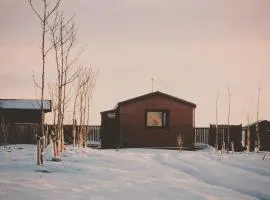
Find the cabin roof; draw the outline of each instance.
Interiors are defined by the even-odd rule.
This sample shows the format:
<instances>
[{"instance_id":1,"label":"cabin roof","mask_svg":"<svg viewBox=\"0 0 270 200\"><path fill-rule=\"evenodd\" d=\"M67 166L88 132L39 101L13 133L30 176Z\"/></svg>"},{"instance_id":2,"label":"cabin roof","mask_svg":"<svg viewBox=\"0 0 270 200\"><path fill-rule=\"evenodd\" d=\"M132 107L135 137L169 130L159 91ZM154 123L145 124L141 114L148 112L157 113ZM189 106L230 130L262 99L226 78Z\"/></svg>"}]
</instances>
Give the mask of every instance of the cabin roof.
<instances>
[{"instance_id":1,"label":"cabin roof","mask_svg":"<svg viewBox=\"0 0 270 200\"><path fill-rule=\"evenodd\" d=\"M266 120L258 120L258 122L257 121L254 122L246 125L244 126L243 127L243 128L247 128L249 126L253 126L257 124L257 122L258 124L265 123L270 124L270 121Z\"/></svg>"},{"instance_id":2,"label":"cabin roof","mask_svg":"<svg viewBox=\"0 0 270 200\"><path fill-rule=\"evenodd\" d=\"M40 100L32 99L0 99L0 109L13 109L30 110L39 110L40 108L41 102ZM51 110L51 100L45 100L43 101L44 111L46 112L50 112Z\"/></svg>"},{"instance_id":3,"label":"cabin roof","mask_svg":"<svg viewBox=\"0 0 270 200\"><path fill-rule=\"evenodd\" d=\"M173 101L180 103L193 108L196 108L196 104L190 102L168 94L160 92L161 91L157 91L155 92L149 93L144 95L129 99L118 103L115 107L115 109L121 106L137 102L143 100L145 100L151 97L158 96L162 96Z\"/></svg>"},{"instance_id":4,"label":"cabin roof","mask_svg":"<svg viewBox=\"0 0 270 200\"><path fill-rule=\"evenodd\" d=\"M113 110L108 110L100 112L101 114L105 113L116 112L116 109L111 109Z\"/></svg>"}]
</instances>

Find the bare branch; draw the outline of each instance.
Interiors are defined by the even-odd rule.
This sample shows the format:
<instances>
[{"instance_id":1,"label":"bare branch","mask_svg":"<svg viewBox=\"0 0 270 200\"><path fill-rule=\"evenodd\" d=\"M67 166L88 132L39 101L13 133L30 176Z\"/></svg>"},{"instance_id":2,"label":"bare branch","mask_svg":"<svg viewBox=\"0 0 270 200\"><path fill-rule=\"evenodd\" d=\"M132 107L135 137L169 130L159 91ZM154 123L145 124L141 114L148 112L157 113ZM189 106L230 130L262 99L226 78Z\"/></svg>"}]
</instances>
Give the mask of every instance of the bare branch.
<instances>
[{"instance_id":1,"label":"bare branch","mask_svg":"<svg viewBox=\"0 0 270 200\"><path fill-rule=\"evenodd\" d=\"M55 5L50 12L48 12L46 17L45 20L47 20L54 11L59 7L61 0L58 0Z\"/></svg>"},{"instance_id":2,"label":"bare branch","mask_svg":"<svg viewBox=\"0 0 270 200\"><path fill-rule=\"evenodd\" d=\"M68 67L74 64L79 58L84 51L85 48L82 48L77 54L74 58L74 59L69 62Z\"/></svg>"},{"instance_id":3,"label":"bare branch","mask_svg":"<svg viewBox=\"0 0 270 200\"><path fill-rule=\"evenodd\" d=\"M50 51L50 50L54 48L54 45L52 45L46 50L45 51L44 55L46 56Z\"/></svg>"},{"instance_id":4,"label":"bare branch","mask_svg":"<svg viewBox=\"0 0 270 200\"><path fill-rule=\"evenodd\" d=\"M29 4L31 8L34 12L36 15L40 20L42 22L45 20L43 19L42 18L37 11L33 5L32 0L28 0Z\"/></svg>"},{"instance_id":5,"label":"bare branch","mask_svg":"<svg viewBox=\"0 0 270 200\"><path fill-rule=\"evenodd\" d=\"M41 87L36 80L35 75L33 70L32 72L32 76L33 82L35 86L36 87L40 89L41 89Z\"/></svg>"},{"instance_id":6,"label":"bare branch","mask_svg":"<svg viewBox=\"0 0 270 200\"><path fill-rule=\"evenodd\" d=\"M48 26L48 21L51 15L56 11L59 6L61 0L57 0L57 1L53 8L49 11L48 12L48 7L49 3L47 3L47 0L41 0L43 3L43 8L41 14L39 14L37 10L33 5L32 0L28 0L30 6L39 19L41 23L41 33L42 37L41 44L42 66L41 81L41 86L38 85L35 80L34 75L33 77L34 81L36 84L41 90L41 96L40 101L42 102L40 106L40 110L41 116L40 115L41 125L41 130L38 136L37 143L37 165L42 165L43 163L43 150L42 139L40 138L44 138L44 121L45 123L44 112L43 103L44 97L45 77L46 55L47 57L48 52L54 47L52 46L47 49L46 48L47 41L46 39L46 35L49 29L47 28Z\"/></svg>"}]
</instances>

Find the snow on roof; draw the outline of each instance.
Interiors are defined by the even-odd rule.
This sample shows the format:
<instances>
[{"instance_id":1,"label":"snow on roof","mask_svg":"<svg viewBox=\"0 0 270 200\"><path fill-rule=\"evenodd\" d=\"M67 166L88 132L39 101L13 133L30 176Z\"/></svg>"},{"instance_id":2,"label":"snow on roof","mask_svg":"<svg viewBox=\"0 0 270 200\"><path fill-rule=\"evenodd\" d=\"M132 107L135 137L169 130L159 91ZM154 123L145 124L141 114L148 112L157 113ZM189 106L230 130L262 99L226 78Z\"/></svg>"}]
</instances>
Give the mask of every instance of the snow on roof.
<instances>
[{"instance_id":1,"label":"snow on roof","mask_svg":"<svg viewBox=\"0 0 270 200\"><path fill-rule=\"evenodd\" d=\"M32 99L0 99L0 109L40 109L41 102L40 100ZM49 100L44 100L43 102L44 110L51 110L51 101Z\"/></svg>"}]
</instances>

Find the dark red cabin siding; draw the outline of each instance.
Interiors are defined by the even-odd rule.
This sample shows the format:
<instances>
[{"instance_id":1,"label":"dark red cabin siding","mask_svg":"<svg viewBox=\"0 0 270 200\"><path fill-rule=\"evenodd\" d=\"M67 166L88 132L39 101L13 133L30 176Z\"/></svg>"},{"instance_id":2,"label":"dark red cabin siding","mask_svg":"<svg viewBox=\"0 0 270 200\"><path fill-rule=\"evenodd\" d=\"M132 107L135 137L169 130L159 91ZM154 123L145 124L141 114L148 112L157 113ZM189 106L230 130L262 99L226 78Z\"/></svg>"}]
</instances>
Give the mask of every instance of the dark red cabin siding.
<instances>
[{"instance_id":1,"label":"dark red cabin siding","mask_svg":"<svg viewBox=\"0 0 270 200\"><path fill-rule=\"evenodd\" d=\"M181 132L184 136L184 146L188 147L192 147L194 139L193 126L193 110L195 108L162 95L153 95L146 99L139 100L126 104L119 106L120 122L120 129L121 141L120 142L122 147L177 147L177 134ZM169 119L169 126L165 128L152 128L146 127L146 110L164 110L168 111Z\"/></svg>"}]
</instances>

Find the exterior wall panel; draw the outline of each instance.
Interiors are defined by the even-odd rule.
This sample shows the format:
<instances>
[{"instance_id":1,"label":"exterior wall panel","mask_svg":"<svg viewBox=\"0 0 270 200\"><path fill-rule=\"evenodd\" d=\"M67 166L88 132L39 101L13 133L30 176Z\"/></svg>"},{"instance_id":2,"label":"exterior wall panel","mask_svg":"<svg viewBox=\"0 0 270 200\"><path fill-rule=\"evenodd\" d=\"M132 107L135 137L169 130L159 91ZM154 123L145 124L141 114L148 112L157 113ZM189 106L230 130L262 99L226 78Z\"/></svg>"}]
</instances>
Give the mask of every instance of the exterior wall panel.
<instances>
[{"instance_id":1,"label":"exterior wall panel","mask_svg":"<svg viewBox=\"0 0 270 200\"><path fill-rule=\"evenodd\" d=\"M184 136L184 146L188 147L192 147L194 142L193 123L193 108L184 104L177 102L162 96L153 96L148 99L143 100L120 106L120 132L122 140L121 142L124 147L177 147L177 135L181 132ZM168 110L169 114L169 126L165 128L155 127L146 127L145 112L152 109L155 110Z\"/></svg>"}]
</instances>

